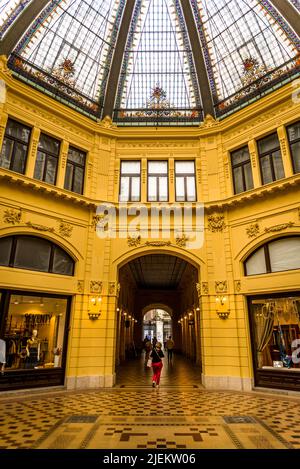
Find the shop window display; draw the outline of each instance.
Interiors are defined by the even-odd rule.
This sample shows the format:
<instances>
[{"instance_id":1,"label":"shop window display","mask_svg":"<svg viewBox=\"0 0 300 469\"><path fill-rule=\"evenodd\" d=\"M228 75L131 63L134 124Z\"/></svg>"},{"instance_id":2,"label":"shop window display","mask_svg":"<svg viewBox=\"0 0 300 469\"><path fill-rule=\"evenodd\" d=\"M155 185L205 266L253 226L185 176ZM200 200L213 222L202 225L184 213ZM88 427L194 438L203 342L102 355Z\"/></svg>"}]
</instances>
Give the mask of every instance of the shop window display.
<instances>
[{"instance_id":1,"label":"shop window display","mask_svg":"<svg viewBox=\"0 0 300 469\"><path fill-rule=\"evenodd\" d=\"M256 365L258 369L269 369L300 370L300 295L280 298L262 298L250 300L250 317L252 325L253 346L254 350Z\"/></svg>"},{"instance_id":2,"label":"shop window display","mask_svg":"<svg viewBox=\"0 0 300 469\"><path fill-rule=\"evenodd\" d=\"M4 329L4 339L6 343L6 372L11 370L26 369L37 370L47 368L58 368L62 366L61 360L63 352L66 317L67 313L67 298L42 297L12 294L10 297L9 306Z\"/></svg>"}]
</instances>

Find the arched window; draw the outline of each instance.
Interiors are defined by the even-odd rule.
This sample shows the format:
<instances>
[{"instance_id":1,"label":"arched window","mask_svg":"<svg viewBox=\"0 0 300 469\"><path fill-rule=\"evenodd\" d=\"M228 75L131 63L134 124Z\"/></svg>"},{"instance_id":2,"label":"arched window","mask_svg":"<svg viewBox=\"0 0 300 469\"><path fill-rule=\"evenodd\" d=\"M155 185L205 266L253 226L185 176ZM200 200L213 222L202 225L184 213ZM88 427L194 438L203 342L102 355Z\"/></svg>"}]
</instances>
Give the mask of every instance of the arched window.
<instances>
[{"instance_id":1,"label":"arched window","mask_svg":"<svg viewBox=\"0 0 300 469\"><path fill-rule=\"evenodd\" d=\"M22 235L16 236L5 237L0 239L0 266L12 267L31 270L72 276L74 273L74 260L62 249L53 243L42 238L31 236Z\"/></svg>"},{"instance_id":2,"label":"arched window","mask_svg":"<svg viewBox=\"0 0 300 469\"><path fill-rule=\"evenodd\" d=\"M244 264L245 268L245 275L256 275L291 270L300 269L300 236L281 238L265 244L248 257Z\"/></svg>"}]
</instances>

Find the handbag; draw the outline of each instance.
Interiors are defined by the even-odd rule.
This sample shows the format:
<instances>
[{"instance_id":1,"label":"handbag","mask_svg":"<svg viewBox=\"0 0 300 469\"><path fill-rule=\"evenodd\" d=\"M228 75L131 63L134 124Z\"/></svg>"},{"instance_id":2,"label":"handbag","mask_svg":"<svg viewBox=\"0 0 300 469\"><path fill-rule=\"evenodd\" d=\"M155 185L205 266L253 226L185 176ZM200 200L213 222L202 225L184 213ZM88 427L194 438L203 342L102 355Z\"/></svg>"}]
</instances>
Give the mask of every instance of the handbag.
<instances>
[{"instance_id":1,"label":"handbag","mask_svg":"<svg viewBox=\"0 0 300 469\"><path fill-rule=\"evenodd\" d=\"M152 360L149 358L147 362L147 367L151 367L152 365Z\"/></svg>"}]
</instances>

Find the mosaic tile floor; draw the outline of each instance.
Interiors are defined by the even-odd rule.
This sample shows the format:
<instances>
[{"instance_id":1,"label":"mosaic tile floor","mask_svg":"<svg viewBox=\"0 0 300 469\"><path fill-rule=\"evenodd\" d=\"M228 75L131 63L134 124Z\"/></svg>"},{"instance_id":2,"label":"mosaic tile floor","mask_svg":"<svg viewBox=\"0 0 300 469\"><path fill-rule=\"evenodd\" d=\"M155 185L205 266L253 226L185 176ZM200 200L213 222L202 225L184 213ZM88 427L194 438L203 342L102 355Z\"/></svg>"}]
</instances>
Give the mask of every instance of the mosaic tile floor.
<instances>
[{"instance_id":1,"label":"mosaic tile floor","mask_svg":"<svg viewBox=\"0 0 300 469\"><path fill-rule=\"evenodd\" d=\"M181 357L175 356L173 365L164 364L160 389L151 388L151 370L144 369L142 361L136 359L119 368L116 388L109 389L69 392L62 390L12 394L7 393L0 396L0 449L146 449L287 449L300 448L300 397L289 397L277 394L247 393L224 391L207 391L202 388L199 377L199 370Z\"/></svg>"}]
</instances>

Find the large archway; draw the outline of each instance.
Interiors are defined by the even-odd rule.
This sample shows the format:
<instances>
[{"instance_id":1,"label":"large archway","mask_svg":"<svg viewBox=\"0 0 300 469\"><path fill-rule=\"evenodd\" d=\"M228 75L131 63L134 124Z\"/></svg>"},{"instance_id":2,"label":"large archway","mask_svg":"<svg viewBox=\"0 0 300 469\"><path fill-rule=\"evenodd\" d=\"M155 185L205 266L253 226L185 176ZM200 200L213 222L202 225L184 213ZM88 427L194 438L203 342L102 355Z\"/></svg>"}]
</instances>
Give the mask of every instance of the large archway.
<instances>
[{"instance_id":1,"label":"large archway","mask_svg":"<svg viewBox=\"0 0 300 469\"><path fill-rule=\"evenodd\" d=\"M117 311L118 313L116 355L116 365L120 364L126 360L139 357L142 352L142 346L145 335L145 325L144 318L150 311L153 316L160 310L170 317L170 325L159 331L163 342L170 334L174 339L176 352L184 356L196 365L201 365L200 322L199 297L196 286L199 281L199 269L185 258L181 258L177 254L153 252L153 253L143 254L122 264L118 272L120 288ZM154 324L150 324L152 328L147 330L147 334L154 335Z\"/></svg>"}]
</instances>

